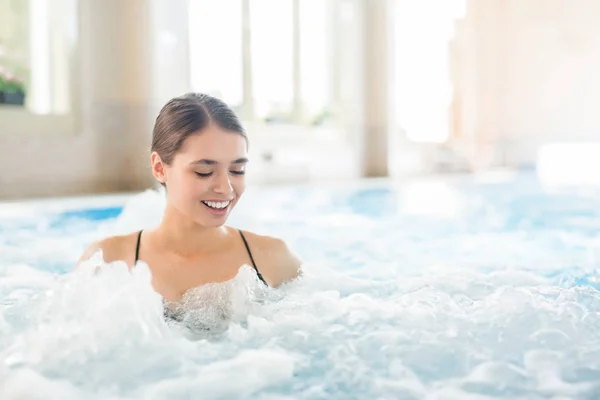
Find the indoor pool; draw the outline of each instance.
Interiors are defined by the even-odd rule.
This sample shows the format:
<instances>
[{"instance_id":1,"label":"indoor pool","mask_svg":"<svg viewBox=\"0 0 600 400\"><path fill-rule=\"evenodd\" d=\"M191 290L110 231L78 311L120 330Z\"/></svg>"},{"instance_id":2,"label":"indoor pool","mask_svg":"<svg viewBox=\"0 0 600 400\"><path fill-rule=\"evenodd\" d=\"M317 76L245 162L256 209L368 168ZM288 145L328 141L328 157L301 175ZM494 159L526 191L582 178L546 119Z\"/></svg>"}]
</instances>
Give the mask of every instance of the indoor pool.
<instances>
[{"instance_id":1,"label":"indoor pool","mask_svg":"<svg viewBox=\"0 0 600 400\"><path fill-rule=\"evenodd\" d=\"M239 289L229 300L237 312L227 326L211 335L164 323L159 296L150 288L148 270L142 265L130 274L117 262L93 276L89 267L73 272L73 265L89 242L105 235L128 232L158 223L164 204L162 194L149 191L138 195L0 205L0 399L479 399L496 398L525 399L600 399L600 187L543 187L533 174L503 174L444 178L424 178L400 182L378 181L358 184L255 188L247 192L229 221L231 225L284 238L305 261L303 279L275 292L259 290L249 267L243 267L232 283Z\"/></svg>"}]
</instances>

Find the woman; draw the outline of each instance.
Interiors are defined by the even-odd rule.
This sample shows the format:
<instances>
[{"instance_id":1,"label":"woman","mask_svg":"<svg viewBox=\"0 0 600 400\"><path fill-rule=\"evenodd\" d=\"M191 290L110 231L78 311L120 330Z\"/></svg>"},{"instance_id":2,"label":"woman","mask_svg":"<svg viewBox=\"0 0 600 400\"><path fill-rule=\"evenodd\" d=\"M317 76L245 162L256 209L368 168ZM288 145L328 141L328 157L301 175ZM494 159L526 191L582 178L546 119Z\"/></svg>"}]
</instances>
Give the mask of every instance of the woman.
<instances>
[{"instance_id":1,"label":"woman","mask_svg":"<svg viewBox=\"0 0 600 400\"><path fill-rule=\"evenodd\" d=\"M161 223L156 228L108 238L93 244L85 251L80 261L87 259L98 250L102 250L105 262L125 261L132 269L139 260L145 262L151 271L153 288L168 302L179 302L190 289L209 283L218 283L232 280L244 263L253 266L259 279L266 285L276 287L297 277L300 273L300 261L288 248L282 240L235 229L224 225L230 213L244 193L247 158L248 139L235 113L223 101L207 95L191 93L170 100L160 112L154 125L151 153L152 174L167 190L167 203Z\"/></svg>"}]
</instances>

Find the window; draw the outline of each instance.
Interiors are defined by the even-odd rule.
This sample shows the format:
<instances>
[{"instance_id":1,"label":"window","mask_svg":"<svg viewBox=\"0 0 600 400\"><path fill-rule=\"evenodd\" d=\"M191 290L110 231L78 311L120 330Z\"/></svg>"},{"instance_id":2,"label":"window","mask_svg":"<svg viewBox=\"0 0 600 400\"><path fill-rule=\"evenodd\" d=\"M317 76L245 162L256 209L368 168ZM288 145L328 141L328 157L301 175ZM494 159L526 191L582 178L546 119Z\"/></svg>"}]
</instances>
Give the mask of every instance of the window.
<instances>
[{"instance_id":1,"label":"window","mask_svg":"<svg viewBox=\"0 0 600 400\"><path fill-rule=\"evenodd\" d=\"M333 101L333 91L335 86L331 80L337 78L332 73L332 60L329 55L334 54L332 47L336 47L335 38L331 37L333 21L330 20L331 1L323 0L300 0L300 52L302 84L302 99L305 110L308 116L319 120L327 117L327 114L331 113L330 106Z\"/></svg>"},{"instance_id":2,"label":"window","mask_svg":"<svg viewBox=\"0 0 600 400\"><path fill-rule=\"evenodd\" d=\"M448 1L428 0L412 1L396 1L394 46L396 71L396 100L398 120L410 141L417 142L440 143L446 141L449 135L450 119L449 111L452 99L452 84L450 75L449 52L449 42L453 35L455 20L465 14L466 0L452 0Z\"/></svg>"},{"instance_id":3,"label":"window","mask_svg":"<svg viewBox=\"0 0 600 400\"><path fill-rule=\"evenodd\" d=\"M34 114L46 114L59 115L68 114L71 110L72 98L71 94L73 47L76 36L76 0L0 0L0 86L0 106L19 106Z\"/></svg>"},{"instance_id":4,"label":"window","mask_svg":"<svg viewBox=\"0 0 600 400\"><path fill-rule=\"evenodd\" d=\"M236 108L241 108L243 96L242 39L242 0L195 0L189 2L190 12L190 45L191 83L194 90L207 93L221 98Z\"/></svg>"},{"instance_id":5,"label":"window","mask_svg":"<svg viewBox=\"0 0 600 400\"><path fill-rule=\"evenodd\" d=\"M192 73L191 79L194 90L209 93L220 97L243 113L245 119L313 125L322 123L330 113L333 87L331 67L332 57L328 56L328 50L332 44L330 3L337 0L221 0L197 0L190 3L190 37Z\"/></svg>"},{"instance_id":6,"label":"window","mask_svg":"<svg viewBox=\"0 0 600 400\"><path fill-rule=\"evenodd\" d=\"M28 66L29 64L29 27L28 14L29 6L27 1L9 0L0 0L0 104L20 105L24 100L25 83L29 78ZM17 97L21 97L20 101Z\"/></svg>"},{"instance_id":7,"label":"window","mask_svg":"<svg viewBox=\"0 0 600 400\"><path fill-rule=\"evenodd\" d=\"M256 115L261 119L288 120L293 109L293 59L294 55L293 42L293 25L292 0L251 0L250 5L251 48L253 89Z\"/></svg>"}]
</instances>

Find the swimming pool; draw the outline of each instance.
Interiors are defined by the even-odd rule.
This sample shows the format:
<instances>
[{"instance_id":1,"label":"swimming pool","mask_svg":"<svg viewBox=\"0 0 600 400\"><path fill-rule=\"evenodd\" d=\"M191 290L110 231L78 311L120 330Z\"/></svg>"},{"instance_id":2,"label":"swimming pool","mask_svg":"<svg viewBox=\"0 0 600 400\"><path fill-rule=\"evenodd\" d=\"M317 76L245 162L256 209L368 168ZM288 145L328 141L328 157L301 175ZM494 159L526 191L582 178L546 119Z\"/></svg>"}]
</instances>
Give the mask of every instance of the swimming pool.
<instances>
[{"instance_id":1,"label":"swimming pool","mask_svg":"<svg viewBox=\"0 0 600 400\"><path fill-rule=\"evenodd\" d=\"M150 288L144 268L131 275L116 267L92 279L89 275L69 273L84 247L95 238L155 224L159 219L164 199L155 192L88 200L4 205L0 208L0 398L74 398L157 399L220 398L243 399L368 399L600 398L600 304L598 267L600 258L600 191L593 187L544 188L533 174L501 174L446 178L424 178L401 182L377 181L359 184L257 188L248 192L230 219L231 225L284 237L306 262L304 279L284 290L284 298L269 292L257 303L246 268L236 279L249 298L237 299L238 316L219 337L193 337L165 324L161 317L160 300Z\"/></svg>"}]
</instances>

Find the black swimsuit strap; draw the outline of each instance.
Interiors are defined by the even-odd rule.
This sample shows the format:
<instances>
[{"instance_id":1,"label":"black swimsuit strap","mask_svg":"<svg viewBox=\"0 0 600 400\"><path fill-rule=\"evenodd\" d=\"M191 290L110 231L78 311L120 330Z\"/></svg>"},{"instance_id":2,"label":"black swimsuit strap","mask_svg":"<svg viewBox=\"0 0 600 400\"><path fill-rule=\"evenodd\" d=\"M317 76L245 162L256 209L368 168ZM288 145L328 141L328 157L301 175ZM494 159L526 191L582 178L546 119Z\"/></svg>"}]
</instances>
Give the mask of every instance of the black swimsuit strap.
<instances>
[{"instance_id":1,"label":"black swimsuit strap","mask_svg":"<svg viewBox=\"0 0 600 400\"><path fill-rule=\"evenodd\" d=\"M139 253L140 245L142 230L138 231L137 240L135 254L135 258L134 265L139 259Z\"/></svg>"},{"instance_id":2,"label":"black swimsuit strap","mask_svg":"<svg viewBox=\"0 0 600 400\"><path fill-rule=\"evenodd\" d=\"M238 230L243 241L245 247L252 263L252 265L256 272L258 277L264 284L268 286L268 284L258 269L247 241L242 231ZM138 233L137 238L135 253L135 258L134 265L139 259L139 254L142 231L141 229Z\"/></svg>"},{"instance_id":3,"label":"black swimsuit strap","mask_svg":"<svg viewBox=\"0 0 600 400\"><path fill-rule=\"evenodd\" d=\"M253 256L246 239L242 231L238 229L248 254L252 263L252 265L256 272L258 277L264 284L268 286L268 283L267 283L258 269L254 260Z\"/></svg>"}]
</instances>

